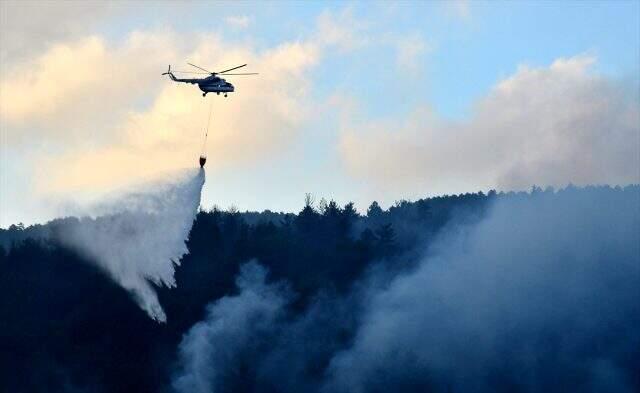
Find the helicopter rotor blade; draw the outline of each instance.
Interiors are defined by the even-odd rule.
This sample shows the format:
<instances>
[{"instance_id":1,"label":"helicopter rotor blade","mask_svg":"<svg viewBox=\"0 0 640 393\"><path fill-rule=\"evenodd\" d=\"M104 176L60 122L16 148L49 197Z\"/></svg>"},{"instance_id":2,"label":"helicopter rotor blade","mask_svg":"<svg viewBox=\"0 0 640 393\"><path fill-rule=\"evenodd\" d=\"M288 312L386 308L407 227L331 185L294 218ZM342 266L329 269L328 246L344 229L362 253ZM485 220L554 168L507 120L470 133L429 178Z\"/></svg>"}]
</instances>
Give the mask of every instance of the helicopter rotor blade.
<instances>
[{"instance_id":1,"label":"helicopter rotor blade","mask_svg":"<svg viewBox=\"0 0 640 393\"><path fill-rule=\"evenodd\" d=\"M192 74L209 75L211 74L207 72L199 72L183 71L179 71L175 70L171 72L175 73Z\"/></svg>"},{"instance_id":2,"label":"helicopter rotor blade","mask_svg":"<svg viewBox=\"0 0 640 393\"><path fill-rule=\"evenodd\" d=\"M216 74L215 72L211 72L203 68L188 62L186 63L189 64L189 65L199 69L205 71L210 74L212 75Z\"/></svg>"},{"instance_id":3,"label":"helicopter rotor blade","mask_svg":"<svg viewBox=\"0 0 640 393\"><path fill-rule=\"evenodd\" d=\"M258 75L258 73L219 73L221 74L217 74L220 75Z\"/></svg>"},{"instance_id":4,"label":"helicopter rotor blade","mask_svg":"<svg viewBox=\"0 0 640 393\"><path fill-rule=\"evenodd\" d=\"M230 71L247 66L247 64L243 64L243 65L238 66L222 71L215 73L218 74L222 74L227 72Z\"/></svg>"}]
</instances>

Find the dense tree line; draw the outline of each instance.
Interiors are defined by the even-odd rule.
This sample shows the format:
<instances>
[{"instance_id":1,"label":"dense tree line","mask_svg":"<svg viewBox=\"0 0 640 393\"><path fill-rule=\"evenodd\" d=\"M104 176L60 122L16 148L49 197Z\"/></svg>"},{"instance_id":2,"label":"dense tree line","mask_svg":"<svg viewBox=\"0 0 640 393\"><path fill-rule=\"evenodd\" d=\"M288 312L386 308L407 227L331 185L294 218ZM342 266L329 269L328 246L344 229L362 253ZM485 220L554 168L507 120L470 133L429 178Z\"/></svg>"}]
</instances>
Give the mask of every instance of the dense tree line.
<instances>
[{"instance_id":1,"label":"dense tree line","mask_svg":"<svg viewBox=\"0 0 640 393\"><path fill-rule=\"evenodd\" d=\"M205 209L198 213L187 242L188 252L176 270L177 288L156 288L168 318L167 324L154 323L132 300L129 294L86 258L62 246L55 236L69 226L82 224L77 218L57 219L47 224L28 227L17 225L0 232L0 390L15 392L132 392L158 392L168 389L175 364L176 349L184 333L204 316L206 304L235 291L234 280L242 264L254 259L269 270L269 280L286 282L296 297L292 307L302 312L319 292L348 293L368 269L375 267L397 272L411 268L417 257L427 250L431 240L448 224L479 220L495 198L526 199L537 193L549 193L550 198L561 198L567 193L623 193L629 190L605 187L578 189L570 188L557 192L535 188L529 193L477 193L397 202L385 211L374 201L366 212L358 213L351 202L342 206L334 201L314 201L309 195L298 214L272 213L242 213L235 210ZM345 341L349 340L350 331L345 331Z\"/></svg>"}]
</instances>

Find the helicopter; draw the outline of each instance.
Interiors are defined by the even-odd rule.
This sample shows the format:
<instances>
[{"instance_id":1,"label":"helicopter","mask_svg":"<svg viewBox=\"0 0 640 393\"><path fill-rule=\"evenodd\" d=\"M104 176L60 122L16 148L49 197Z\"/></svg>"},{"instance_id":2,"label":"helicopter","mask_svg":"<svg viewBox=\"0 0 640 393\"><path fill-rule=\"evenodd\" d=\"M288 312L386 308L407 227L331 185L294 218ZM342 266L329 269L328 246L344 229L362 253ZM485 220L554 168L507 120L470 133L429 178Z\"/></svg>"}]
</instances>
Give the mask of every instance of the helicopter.
<instances>
[{"instance_id":1,"label":"helicopter","mask_svg":"<svg viewBox=\"0 0 640 393\"><path fill-rule=\"evenodd\" d=\"M172 81L194 84L198 84L204 98L209 93L215 93L218 95L222 92L226 98L227 94L234 91L234 86L222 78L217 75L256 75L259 73L228 73L228 72L247 66L247 64L240 65L220 72L212 72L191 63L186 63L205 72L172 71L170 64L167 72L166 72L161 75L169 75ZM200 74L206 74L210 76L202 78L176 78L173 72L179 73Z\"/></svg>"}]
</instances>

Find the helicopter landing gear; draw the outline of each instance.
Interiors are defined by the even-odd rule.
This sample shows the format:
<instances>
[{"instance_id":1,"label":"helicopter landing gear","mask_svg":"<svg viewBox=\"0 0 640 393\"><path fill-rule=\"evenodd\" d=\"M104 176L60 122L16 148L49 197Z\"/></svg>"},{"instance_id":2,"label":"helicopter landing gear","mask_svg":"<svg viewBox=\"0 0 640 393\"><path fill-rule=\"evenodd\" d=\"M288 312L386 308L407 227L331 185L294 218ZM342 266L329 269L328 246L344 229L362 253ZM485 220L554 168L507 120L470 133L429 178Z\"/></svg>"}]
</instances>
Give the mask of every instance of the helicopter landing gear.
<instances>
[{"instance_id":1,"label":"helicopter landing gear","mask_svg":"<svg viewBox=\"0 0 640 393\"><path fill-rule=\"evenodd\" d=\"M206 97L207 92L205 92L201 95L204 97Z\"/></svg>"},{"instance_id":2,"label":"helicopter landing gear","mask_svg":"<svg viewBox=\"0 0 640 393\"><path fill-rule=\"evenodd\" d=\"M227 96L226 92L224 95L225 99Z\"/></svg>"},{"instance_id":3,"label":"helicopter landing gear","mask_svg":"<svg viewBox=\"0 0 640 393\"><path fill-rule=\"evenodd\" d=\"M220 92L216 92L217 95L220 95Z\"/></svg>"}]
</instances>

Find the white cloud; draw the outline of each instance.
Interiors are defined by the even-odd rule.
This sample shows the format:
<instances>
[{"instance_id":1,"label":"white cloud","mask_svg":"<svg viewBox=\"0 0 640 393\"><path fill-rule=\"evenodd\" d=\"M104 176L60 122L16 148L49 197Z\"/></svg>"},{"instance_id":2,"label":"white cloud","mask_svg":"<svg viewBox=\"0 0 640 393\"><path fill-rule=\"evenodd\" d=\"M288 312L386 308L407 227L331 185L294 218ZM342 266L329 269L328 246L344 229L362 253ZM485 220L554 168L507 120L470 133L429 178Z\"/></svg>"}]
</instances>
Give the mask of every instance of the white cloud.
<instances>
[{"instance_id":1,"label":"white cloud","mask_svg":"<svg viewBox=\"0 0 640 393\"><path fill-rule=\"evenodd\" d=\"M397 40L396 47L396 63L401 70L412 72L418 71L422 59L425 53L426 53L431 49L425 41L423 37L419 34L415 34L408 37L403 37Z\"/></svg>"},{"instance_id":2,"label":"white cloud","mask_svg":"<svg viewBox=\"0 0 640 393\"><path fill-rule=\"evenodd\" d=\"M258 162L287 147L295 138L310 113L311 102L308 93L312 75L308 71L318 63L325 49L343 45L339 39L328 43L316 31L308 40L286 42L257 52L250 43L229 45L218 36L209 34L178 36L172 32L132 32L121 43L113 43L100 36L92 36L56 44L34 57L15 62L0 75L0 119L4 141L10 146L27 146L36 141L45 148L31 155L29 164L47 170L34 172L36 189L44 193L104 189L147 178L171 169L193 166L201 147L210 101L214 103L208 143L208 168L213 169ZM214 70L246 62L260 76L228 77L237 90L227 98L211 95L204 100L197 86L174 83L159 75L169 63L175 63L176 59L187 60ZM224 63L210 64L211 59L224 59ZM318 20L318 32L324 23Z\"/></svg>"},{"instance_id":3,"label":"white cloud","mask_svg":"<svg viewBox=\"0 0 640 393\"><path fill-rule=\"evenodd\" d=\"M225 23L229 26L236 29L245 29L250 26L251 20L248 16L244 15L238 15L236 16L229 16L225 18Z\"/></svg>"},{"instance_id":4,"label":"white cloud","mask_svg":"<svg viewBox=\"0 0 640 393\"><path fill-rule=\"evenodd\" d=\"M523 66L512 76L502 81L485 97L478 102L471 120L459 123L440 120L425 108L402 120L392 119L345 126L340 147L341 154L352 176L365 181L376 191L395 198L413 195L452 193L491 188L518 189L529 188L532 184L562 186L568 183L581 184L599 183L618 184L636 183L640 181L640 131L638 102L612 81L596 74L589 67L596 59L584 56L556 60L550 67L534 68Z\"/></svg>"},{"instance_id":5,"label":"white cloud","mask_svg":"<svg viewBox=\"0 0 640 393\"><path fill-rule=\"evenodd\" d=\"M134 32L120 45L111 45L99 36L91 36L53 45L46 51L32 58L17 62L4 69L0 77L0 122L9 143L36 136L43 139L72 140L84 137L101 140L105 135L114 133L104 129L112 127L142 98L158 91L161 81L159 77L160 65L176 57L178 52L182 52L171 34Z\"/></svg>"},{"instance_id":6,"label":"white cloud","mask_svg":"<svg viewBox=\"0 0 640 393\"><path fill-rule=\"evenodd\" d=\"M72 2L21 0L2 0L0 4L0 61L4 67L9 60L22 59L44 50L50 45L60 41L72 39L86 33L93 27L105 18L118 12L111 4L101 1L90 0L79 2Z\"/></svg>"},{"instance_id":7,"label":"white cloud","mask_svg":"<svg viewBox=\"0 0 640 393\"><path fill-rule=\"evenodd\" d=\"M216 65L213 69L246 62L250 64L252 69L260 72L259 77L238 77L230 80L237 90L227 98L220 96L210 96L203 98L197 86L177 83L162 79L155 73L155 84L162 87L148 108L141 111L130 111L108 131L115 134L115 141L88 149L71 149L67 152L50 157L48 174L40 182L46 191L58 190L63 191L105 187L136 180L168 170L193 165L202 143L209 109L209 102L213 102L213 112L208 140L208 168L219 168L233 163L238 164L259 161L269 154L284 148L294 137L307 112L308 75L304 72L317 62L318 54L314 45L302 43L287 43L259 53L248 48L230 47L205 37L186 57L199 64L207 64L204 59L218 58L224 53L225 65Z\"/></svg>"},{"instance_id":8,"label":"white cloud","mask_svg":"<svg viewBox=\"0 0 640 393\"><path fill-rule=\"evenodd\" d=\"M351 51L363 47L369 43L366 33L368 26L363 22L354 16L352 8L348 7L339 12L324 11L319 16L317 20L317 39L319 43L328 46L334 46L344 52Z\"/></svg>"},{"instance_id":9,"label":"white cloud","mask_svg":"<svg viewBox=\"0 0 640 393\"><path fill-rule=\"evenodd\" d=\"M360 24L349 22L349 10L330 16L319 17L316 21L316 29L303 39L285 41L257 50L251 41L229 43L217 34L164 30L140 30L112 39L96 32L87 36L80 27L71 33L53 34L40 51L31 51L2 64L0 71L0 137L5 151L20 152L12 155L11 167L20 167L24 175L18 178L7 172L7 164L0 169L3 184L12 184L3 197L3 209L8 206L6 201L24 200L19 194L31 195L34 200L19 207L10 206L11 211L21 211L10 219L35 211L42 212L37 201L56 201L66 203L66 197L102 192L179 168L192 167L200 152L210 99L215 103L208 144L208 170L251 168L285 150L293 143L309 121L313 103L310 91L314 68L331 49L348 50L362 43ZM173 83L160 75L168 64L178 65L186 60L214 70L245 63L260 76L228 77L237 91L226 98L219 96L203 98L197 86ZM75 8L54 7L52 12L73 15ZM120 12L131 12L129 3L116 6ZM59 214L59 209L51 207L51 214ZM17 4L14 10L23 11ZM33 222L33 215L25 220Z\"/></svg>"},{"instance_id":10,"label":"white cloud","mask_svg":"<svg viewBox=\"0 0 640 393\"><path fill-rule=\"evenodd\" d=\"M460 19L466 21L471 18L470 1L468 0L450 0L445 3L448 7L451 13Z\"/></svg>"}]
</instances>

